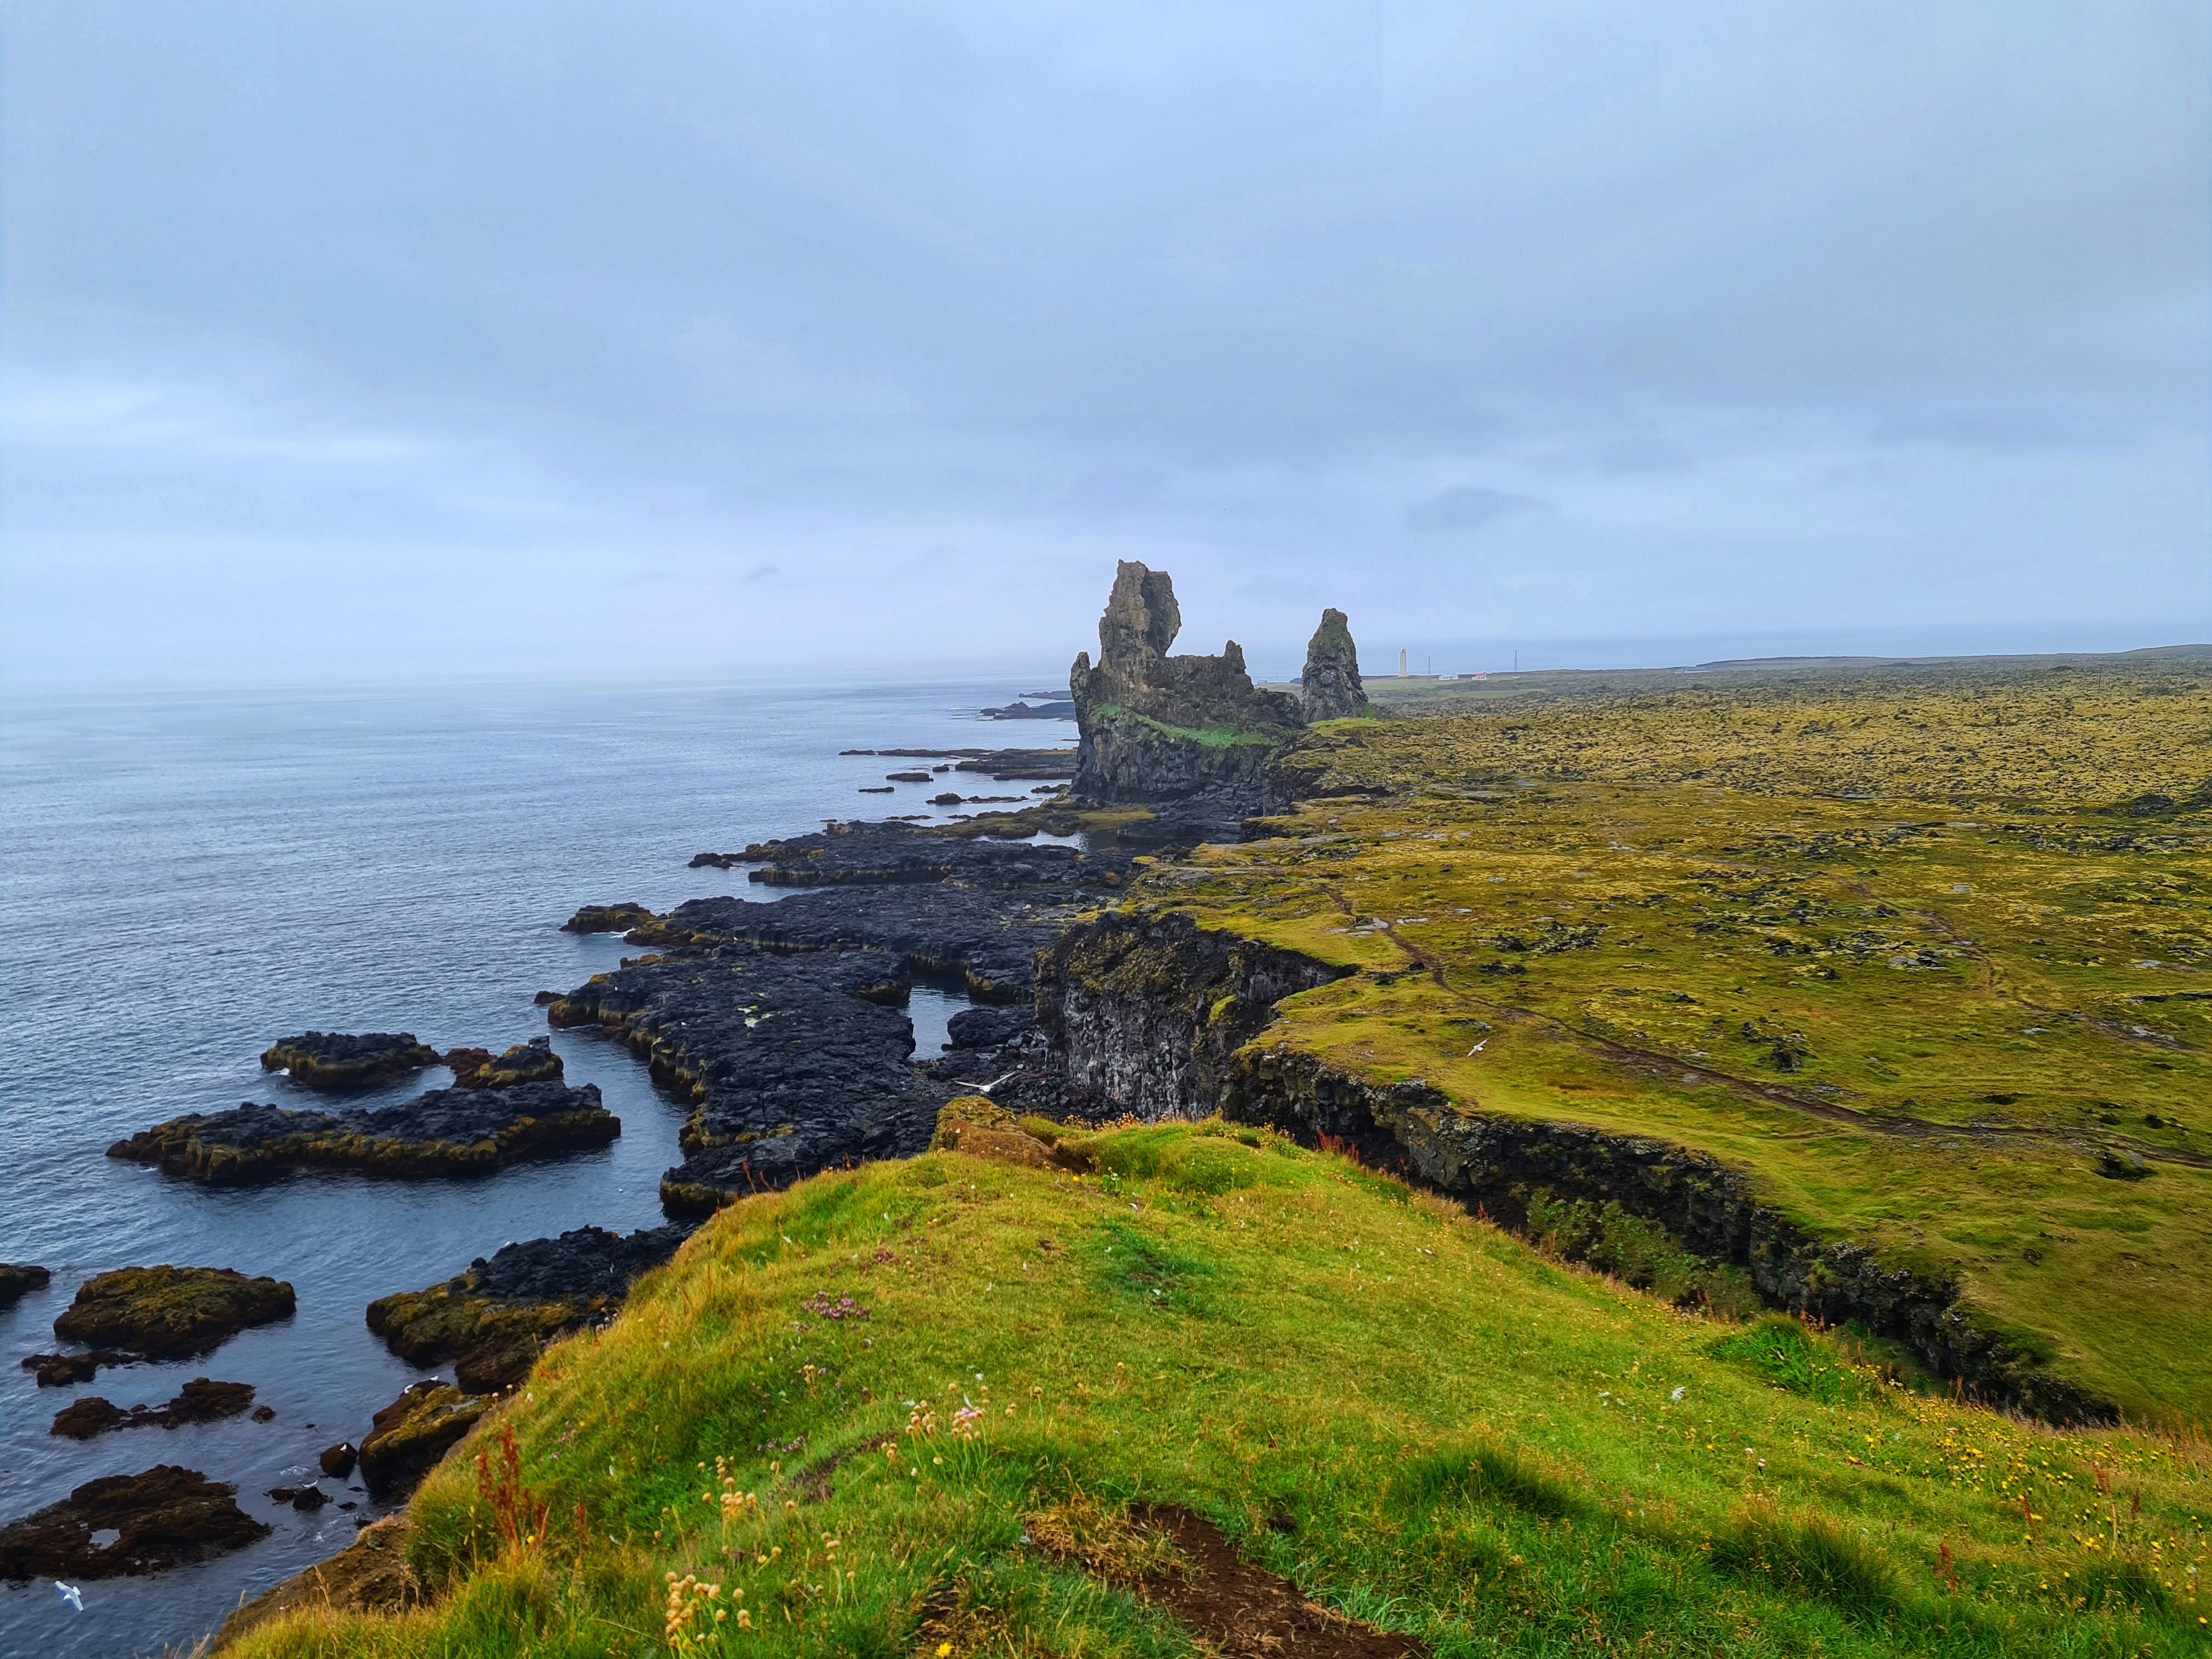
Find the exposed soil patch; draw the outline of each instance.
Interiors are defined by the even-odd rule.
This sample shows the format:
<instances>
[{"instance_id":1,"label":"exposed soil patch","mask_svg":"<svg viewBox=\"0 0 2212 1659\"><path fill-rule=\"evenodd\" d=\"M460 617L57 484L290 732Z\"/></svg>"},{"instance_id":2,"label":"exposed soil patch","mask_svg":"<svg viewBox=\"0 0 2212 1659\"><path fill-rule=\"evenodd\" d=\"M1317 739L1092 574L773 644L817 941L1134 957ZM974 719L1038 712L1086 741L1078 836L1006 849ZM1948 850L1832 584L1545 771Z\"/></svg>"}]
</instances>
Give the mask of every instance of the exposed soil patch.
<instances>
[{"instance_id":1,"label":"exposed soil patch","mask_svg":"<svg viewBox=\"0 0 2212 1659\"><path fill-rule=\"evenodd\" d=\"M1143 1580L1142 1591L1214 1650L1231 1659L1426 1659L1430 1650L1413 1637L1380 1632L1307 1600L1291 1582L1242 1559L1219 1529L1191 1512L1176 1508L1146 1507L1131 1511L1137 1527L1168 1536L1190 1569L1190 1575L1161 1574Z\"/></svg>"}]
</instances>

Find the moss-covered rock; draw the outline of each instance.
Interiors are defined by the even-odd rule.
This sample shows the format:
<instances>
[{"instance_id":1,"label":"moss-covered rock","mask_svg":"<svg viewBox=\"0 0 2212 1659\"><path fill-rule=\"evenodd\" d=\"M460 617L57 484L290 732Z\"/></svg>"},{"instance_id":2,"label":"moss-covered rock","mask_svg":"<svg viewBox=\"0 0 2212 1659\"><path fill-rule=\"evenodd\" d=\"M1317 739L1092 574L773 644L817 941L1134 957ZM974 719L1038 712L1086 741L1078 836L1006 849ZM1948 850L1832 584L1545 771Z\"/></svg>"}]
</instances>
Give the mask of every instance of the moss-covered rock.
<instances>
[{"instance_id":1,"label":"moss-covered rock","mask_svg":"<svg viewBox=\"0 0 2212 1659\"><path fill-rule=\"evenodd\" d=\"M449 1049L443 1061L454 1075L454 1088L467 1090L501 1090L528 1083L556 1082L563 1078L563 1059L551 1049L549 1038L541 1036L523 1044L512 1046L496 1057L481 1047Z\"/></svg>"},{"instance_id":2,"label":"moss-covered rock","mask_svg":"<svg viewBox=\"0 0 2212 1659\"><path fill-rule=\"evenodd\" d=\"M637 1277L669 1259L688 1235L688 1228L669 1226L621 1235L594 1227L573 1230L556 1237L513 1243L442 1285L379 1298L367 1308L368 1326L398 1356L415 1364L454 1364L458 1384L466 1393L495 1393L522 1381L546 1343L573 1330L611 1318Z\"/></svg>"},{"instance_id":3,"label":"moss-covered rock","mask_svg":"<svg viewBox=\"0 0 2212 1659\"><path fill-rule=\"evenodd\" d=\"M73 1302L52 1323L58 1335L94 1346L122 1348L156 1358L180 1357L209 1351L242 1329L291 1316L297 1302L292 1285L267 1276L252 1277L228 1269L166 1266L120 1269L95 1276L81 1285Z\"/></svg>"},{"instance_id":4,"label":"moss-covered rock","mask_svg":"<svg viewBox=\"0 0 2212 1659\"><path fill-rule=\"evenodd\" d=\"M295 1084L325 1092L347 1091L386 1082L416 1070L441 1063L437 1051L419 1042L411 1033L342 1034L310 1031L276 1042L260 1056L264 1070L288 1072Z\"/></svg>"},{"instance_id":5,"label":"moss-covered rock","mask_svg":"<svg viewBox=\"0 0 2212 1659\"><path fill-rule=\"evenodd\" d=\"M389 1497L410 1491L449 1449L463 1438L493 1403L489 1397L469 1395L451 1385L433 1379L410 1385L392 1404L376 1413L370 1432L360 1446L360 1468L365 1480L380 1497Z\"/></svg>"}]
</instances>

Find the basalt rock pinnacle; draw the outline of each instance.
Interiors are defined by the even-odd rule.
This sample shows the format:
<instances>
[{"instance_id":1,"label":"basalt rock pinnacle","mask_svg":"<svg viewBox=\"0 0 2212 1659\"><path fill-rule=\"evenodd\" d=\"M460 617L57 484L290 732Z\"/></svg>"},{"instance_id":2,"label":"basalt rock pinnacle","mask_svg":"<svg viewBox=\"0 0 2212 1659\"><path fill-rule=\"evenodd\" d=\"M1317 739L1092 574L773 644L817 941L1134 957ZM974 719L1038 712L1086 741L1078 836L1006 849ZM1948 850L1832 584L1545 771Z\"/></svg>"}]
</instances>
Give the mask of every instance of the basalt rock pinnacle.
<instances>
[{"instance_id":1,"label":"basalt rock pinnacle","mask_svg":"<svg viewBox=\"0 0 2212 1659\"><path fill-rule=\"evenodd\" d=\"M1348 618L1340 610L1325 608L1319 625L1310 642L1301 684L1303 711L1307 722L1368 715L1370 708L1359 674L1356 647L1348 629Z\"/></svg>"},{"instance_id":2,"label":"basalt rock pinnacle","mask_svg":"<svg viewBox=\"0 0 2212 1659\"><path fill-rule=\"evenodd\" d=\"M1168 656L1182 622L1170 576L1134 562L1122 562L1100 625L1100 659L1094 666L1088 652L1079 654L1070 674L1080 735L1074 791L1079 796L1100 801L1164 800L1212 792L1252 790L1270 758L1295 737L1304 720L1296 698L1254 687L1240 647L1231 640L1218 656Z\"/></svg>"}]
</instances>

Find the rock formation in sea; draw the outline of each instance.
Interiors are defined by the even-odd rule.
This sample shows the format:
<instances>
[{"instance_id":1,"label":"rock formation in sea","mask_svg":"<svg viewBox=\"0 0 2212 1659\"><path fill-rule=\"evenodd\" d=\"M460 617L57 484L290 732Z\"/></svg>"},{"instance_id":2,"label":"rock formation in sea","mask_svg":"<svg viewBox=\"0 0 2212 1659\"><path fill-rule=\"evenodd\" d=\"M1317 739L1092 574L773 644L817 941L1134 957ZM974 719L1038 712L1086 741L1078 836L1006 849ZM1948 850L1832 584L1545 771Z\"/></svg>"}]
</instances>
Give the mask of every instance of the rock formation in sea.
<instances>
[{"instance_id":1,"label":"rock formation in sea","mask_svg":"<svg viewBox=\"0 0 2212 1659\"><path fill-rule=\"evenodd\" d=\"M58 1413L48 1431L53 1435L83 1440L102 1433L148 1425L173 1429L183 1425L211 1422L245 1413L251 1407L255 1392L253 1385L216 1381L202 1376L185 1383L177 1395L162 1406L140 1405L125 1409L97 1395L79 1399Z\"/></svg>"},{"instance_id":2,"label":"rock formation in sea","mask_svg":"<svg viewBox=\"0 0 2212 1659\"><path fill-rule=\"evenodd\" d=\"M556 1080L429 1091L405 1103L374 1110L299 1110L251 1103L213 1115L191 1114L155 1126L107 1149L109 1157L149 1164L213 1184L234 1184L275 1177L300 1168L346 1169L387 1176L414 1177L488 1173L522 1159L611 1141L621 1133L621 1120L605 1110L597 1085L570 1089ZM544 1051L557 1072L558 1058Z\"/></svg>"},{"instance_id":3,"label":"rock formation in sea","mask_svg":"<svg viewBox=\"0 0 2212 1659\"><path fill-rule=\"evenodd\" d=\"M1253 685L1240 647L1231 640L1219 656L1169 656L1182 621L1170 577L1137 562L1121 562L1100 626L1100 660L1079 653L1070 673L1079 733L1075 793L1102 802L1168 800L1211 791L1255 792L1268 759L1294 738L1304 720L1297 699Z\"/></svg>"},{"instance_id":4,"label":"rock formation in sea","mask_svg":"<svg viewBox=\"0 0 2212 1659\"><path fill-rule=\"evenodd\" d=\"M51 1271L44 1267L33 1264L0 1263L0 1308L4 1308L33 1290L42 1289L51 1282Z\"/></svg>"},{"instance_id":5,"label":"rock formation in sea","mask_svg":"<svg viewBox=\"0 0 2212 1659\"><path fill-rule=\"evenodd\" d=\"M1368 715L1370 708L1361 681L1356 650L1345 612L1327 607L1310 642L1301 682L1301 700L1304 719L1309 722Z\"/></svg>"},{"instance_id":6,"label":"rock formation in sea","mask_svg":"<svg viewBox=\"0 0 2212 1659\"><path fill-rule=\"evenodd\" d=\"M398 1357L419 1366L454 1363L457 1384L466 1393L494 1393L522 1381L544 1344L574 1329L612 1317L637 1277L671 1258L691 1229L672 1225L622 1235L588 1226L543 1238L506 1244L489 1259L478 1258L460 1275L421 1291L393 1294L368 1304L368 1325Z\"/></svg>"},{"instance_id":7,"label":"rock formation in sea","mask_svg":"<svg viewBox=\"0 0 2212 1659\"><path fill-rule=\"evenodd\" d=\"M228 1268L179 1267L167 1266L120 1269L94 1276L79 1287L72 1304L52 1322L58 1336L96 1347L112 1346L144 1356L174 1358L210 1351L239 1331L290 1316L297 1305L293 1285L267 1276L252 1277Z\"/></svg>"},{"instance_id":8,"label":"rock formation in sea","mask_svg":"<svg viewBox=\"0 0 2212 1659\"><path fill-rule=\"evenodd\" d=\"M286 1071L295 1084L320 1091L340 1092L368 1087L441 1062L437 1051L417 1041L411 1033L376 1033L359 1035L310 1031L275 1042L260 1058L264 1071Z\"/></svg>"},{"instance_id":9,"label":"rock formation in sea","mask_svg":"<svg viewBox=\"0 0 2212 1659\"><path fill-rule=\"evenodd\" d=\"M562 1057L551 1050L549 1038L540 1036L522 1044L512 1046L495 1057L487 1048L461 1048L448 1050L442 1060L453 1074L455 1089L507 1089L522 1084L559 1080L564 1073Z\"/></svg>"},{"instance_id":10,"label":"rock formation in sea","mask_svg":"<svg viewBox=\"0 0 2212 1659\"><path fill-rule=\"evenodd\" d=\"M375 1413L371 1429L360 1445L359 1467L371 1492L386 1498L406 1494L494 1403L490 1395L471 1395L449 1384L433 1379L410 1384L392 1404Z\"/></svg>"},{"instance_id":11,"label":"rock formation in sea","mask_svg":"<svg viewBox=\"0 0 2212 1659\"><path fill-rule=\"evenodd\" d=\"M199 1471L164 1464L135 1475L108 1476L78 1486L66 1498L0 1528L0 1579L92 1579L149 1573L258 1541L273 1529L239 1510L234 1485L210 1481Z\"/></svg>"}]
</instances>

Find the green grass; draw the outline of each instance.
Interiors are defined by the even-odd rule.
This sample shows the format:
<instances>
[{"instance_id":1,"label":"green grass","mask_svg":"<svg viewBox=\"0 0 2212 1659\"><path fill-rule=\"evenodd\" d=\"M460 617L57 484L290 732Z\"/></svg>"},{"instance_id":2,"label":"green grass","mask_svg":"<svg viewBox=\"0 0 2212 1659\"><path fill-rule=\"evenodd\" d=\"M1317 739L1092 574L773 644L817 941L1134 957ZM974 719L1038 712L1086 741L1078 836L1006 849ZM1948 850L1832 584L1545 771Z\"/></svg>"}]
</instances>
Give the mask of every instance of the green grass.
<instances>
[{"instance_id":1,"label":"green grass","mask_svg":"<svg viewBox=\"0 0 2212 1659\"><path fill-rule=\"evenodd\" d=\"M1133 902L1365 971L1291 1000L1265 1038L1375 1079L1425 1079L1469 1110L1662 1137L1724 1159L1808 1233L1870 1244L1893 1262L1958 1275L1971 1316L2135 1416L2212 1417L2212 699L2201 661L2155 659L2080 671L1948 672L1917 682L1824 677L1532 701L1443 718L1340 723L1309 734L1285 764L1308 797L1276 839L1212 849L1139 885Z\"/></svg>"},{"instance_id":2,"label":"green grass","mask_svg":"<svg viewBox=\"0 0 2212 1659\"><path fill-rule=\"evenodd\" d=\"M1343 1161L1257 1132L1214 1124L1126 1128L1091 1144L1101 1175L1081 1179L946 1152L829 1176L726 1209L639 1288L614 1326L551 1348L526 1387L433 1476L415 1501L413 1559L439 1599L396 1617L307 1611L247 1638L247 1656L747 1653L1155 1655L1192 1652L1190 1641L1115 1573L1118 1513L1133 1501L1187 1504L1218 1522L1248 1554L1352 1617L1417 1634L1437 1653L2152 1655L2199 1653L2212 1490L2203 1445L2125 1431L2066 1434L1887 1386L1820 1333L1721 1325L1546 1256L1488 1225ZM511 1425L533 1516L507 1540L470 1461ZM662 1624L669 1577L707 1613L669 1639ZM831 1321L816 1311L848 1296L866 1316Z\"/></svg>"}]
</instances>

